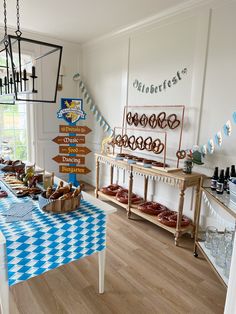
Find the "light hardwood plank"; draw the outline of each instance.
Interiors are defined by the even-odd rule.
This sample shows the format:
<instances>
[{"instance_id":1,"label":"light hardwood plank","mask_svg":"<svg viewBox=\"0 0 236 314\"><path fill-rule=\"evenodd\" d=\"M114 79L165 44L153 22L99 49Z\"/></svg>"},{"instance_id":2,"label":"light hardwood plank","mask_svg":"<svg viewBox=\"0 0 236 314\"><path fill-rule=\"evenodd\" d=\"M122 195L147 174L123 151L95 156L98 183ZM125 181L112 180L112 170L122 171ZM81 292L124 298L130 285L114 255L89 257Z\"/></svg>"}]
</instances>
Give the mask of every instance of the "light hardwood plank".
<instances>
[{"instance_id":1,"label":"light hardwood plank","mask_svg":"<svg viewBox=\"0 0 236 314\"><path fill-rule=\"evenodd\" d=\"M97 255L90 256L54 270L40 276L14 286L10 290L10 314L111 314L183 314L187 313L194 314L202 313L213 314L223 314L226 291L217 278L206 261L202 257L194 258L192 253L193 241L188 235L182 237L180 243L181 247L175 247L172 234L134 215L134 219L128 220L124 208L119 208L117 212L109 217L108 226L105 286L105 294L99 295L98 291L98 266Z\"/></svg>"}]
</instances>

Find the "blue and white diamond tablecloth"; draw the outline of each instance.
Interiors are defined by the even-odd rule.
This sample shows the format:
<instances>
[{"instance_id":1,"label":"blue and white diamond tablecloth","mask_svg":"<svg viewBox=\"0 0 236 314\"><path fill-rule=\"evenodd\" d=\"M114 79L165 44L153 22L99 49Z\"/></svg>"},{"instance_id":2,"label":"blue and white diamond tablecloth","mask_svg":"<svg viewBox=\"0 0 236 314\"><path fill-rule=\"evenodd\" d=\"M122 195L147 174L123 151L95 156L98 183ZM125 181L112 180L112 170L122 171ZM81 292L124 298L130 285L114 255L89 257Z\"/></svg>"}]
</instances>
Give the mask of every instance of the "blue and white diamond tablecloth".
<instances>
[{"instance_id":1,"label":"blue and white diamond tablecloth","mask_svg":"<svg viewBox=\"0 0 236 314\"><path fill-rule=\"evenodd\" d=\"M40 210L36 201L34 201L34 209L32 213L32 220L6 223L6 217L2 215L10 206L12 202L23 203L27 202L27 198L17 198L8 190L8 198L0 198L0 230L6 238L7 261L8 269L8 277L10 286L38 275L63 265L81 258L103 250L106 245L106 215L103 210L98 208L85 200L81 200L81 205L79 209L70 213L53 215L44 212ZM6 187L0 182L2 189L6 190Z\"/></svg>"}]
</instances>

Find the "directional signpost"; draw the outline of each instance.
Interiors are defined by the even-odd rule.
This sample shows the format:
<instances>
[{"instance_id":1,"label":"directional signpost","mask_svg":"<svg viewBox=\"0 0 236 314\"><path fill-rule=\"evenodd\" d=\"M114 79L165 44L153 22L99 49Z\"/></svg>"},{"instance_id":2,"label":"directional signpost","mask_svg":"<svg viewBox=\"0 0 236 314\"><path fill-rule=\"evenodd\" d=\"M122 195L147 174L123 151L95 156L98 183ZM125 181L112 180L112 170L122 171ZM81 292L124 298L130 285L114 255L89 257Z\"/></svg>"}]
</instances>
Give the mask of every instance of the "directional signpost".
<instances>
[{"instance_id":1,"label":"directional signpost","mask_svg":"<svg viewBox=\"0 0 236 314\"><path fill-rule=\"evenodd\" d=\"M79 184L76 178L76 174L86 174L91 171L85 166L79 166L81 165L85 165L85 155L91 152L90 149L85 146L77 146L80 145L84 145L86 141L85 136L92 131L89 127L76 125L79 120L86 120L86 114L83 110L83 99L61 98L61 109L57 113L58 119L63 118L70 125L59 125L59 133L68 133L58 136L52 140L53 142L60 145L59 148L59 153L64 155L57 155L52 159L59 164L64 164L59 166L59 173L69 173L69 180L73 185L77 186Z\"/></svg>"},{"instance_id":2,"label":"directional signpost","mask_svg":"<svg viewBox=\"0 0 236 314\"><path fill-rule=\"evenodd\" d=\"M70 163L82 165L85 164L85 157L77 156L79 157L74 157L66 155L58 155L54 157L53 160L58 163L62 164L66 163L66 164Z\"/></svg>"},{"instance_id":3,"label":"directional signpost","mask_svg":"<svg viewBox=\"0 0 236 314\"><path fill-rule=\"evenodd\" d=\"M85 136L57 136L57 137L53 139L53 143L54 142L58 144L85 144Z\"/></svg>"}]
</instances>

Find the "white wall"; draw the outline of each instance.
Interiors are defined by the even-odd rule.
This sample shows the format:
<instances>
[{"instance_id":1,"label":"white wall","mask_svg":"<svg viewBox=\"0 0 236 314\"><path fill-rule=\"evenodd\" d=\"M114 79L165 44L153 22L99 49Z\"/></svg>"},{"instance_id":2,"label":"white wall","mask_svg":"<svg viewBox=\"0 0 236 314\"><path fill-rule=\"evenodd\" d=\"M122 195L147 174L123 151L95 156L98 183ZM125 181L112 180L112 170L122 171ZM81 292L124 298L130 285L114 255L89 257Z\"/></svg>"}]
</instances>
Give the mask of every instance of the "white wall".
<instances>
[{"instance_id":1,"label":"white wall","mask_svg":"<svg viewBox=\"0 0 236 314\"><path fill-rule=\"evenodd\" d=\"M162 16L150 25L146 25L120 35L87 44L82 47L82 67L80 71L87 87L99 108L112 127L121 126L122 122L123 105L182 104L186 105L185 123L182 148L191 148L193 144L205 144L208 138L213 136L231 116L235 108L234 77L236 65L235 53L236 45L234 24L236 13L236 1L226 1L213 1L211 5L201 6L166 18ZM195 171L200 171L211 174L215 165L222 167L235 163L235 150L232 146L236 138L235 125L232 136L224 139L222 149L217 149L215 154L207 156L204 166L199 167L195 166ZM146 84L158 84L171 77L186 66L188 72L176 85L157 94L140 93L133 87L133 83L136 78ZM178 195L174 193L174 189L159 183L150 185L149 199L154 198L175 209ZM99 151L102 137L102 130L95 121L91 113L88 121L96 135L89 143L93 151ZM94 184L95 174L94 159L92 153L89 158L89 167L94 171L84 179ZM191 217L191 191L187 191L185 211ZM142 181L136 178L135 191L141 192ZM102 185L108 183L107 170L103 175ZM170 152L169 159L174 159L174 147ZM174 141L170 139L169 146L173 145Z\"/></svg>"},{"instance_id":2,"label":"white wall","mask_svg":"<svg viewBox=\"0 0 236 314\"><path fill-rule=\"evenodd\" d=\"M54 171L58 175L59 165L51 159L59 153L59 145L52 142L52 139L59 135L59 124L65 124L64 120L57 119L57 112L60 107L60 99L64 97L76 97L78 93L78 86L73 80L73 75L78 72L79 62L79 58L78 54L80 50L80 45L65 42L42 36L37 36L34 34L26 34L26 37L30 37L63 46L62 60L61 63L64 67L63 86L62 91L58 91L56 103L36 103L30 105L31 128L33 143L32 143L35 154L30 158L37 163L36 164L50 172ZM44 76L44 85L47 84L48 74L46 69L43 78ZM62 175L63 178L67 176Z\"/></svg>"}]
</instances>

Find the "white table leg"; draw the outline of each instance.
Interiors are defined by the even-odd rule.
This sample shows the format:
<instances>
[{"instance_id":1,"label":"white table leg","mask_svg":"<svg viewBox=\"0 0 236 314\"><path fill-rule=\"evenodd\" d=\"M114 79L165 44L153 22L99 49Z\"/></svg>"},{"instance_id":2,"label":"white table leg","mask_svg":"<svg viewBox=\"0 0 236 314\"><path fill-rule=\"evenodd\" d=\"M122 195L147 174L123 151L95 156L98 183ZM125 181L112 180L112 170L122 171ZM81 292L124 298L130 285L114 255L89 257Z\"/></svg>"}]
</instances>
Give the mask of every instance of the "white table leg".
<instances>
[{"instance_id":1,"label":"white table leg","mask_svg":"<svg viewBox=\"0 0 236 314\"><path fill-rule=\"evenodd\" d=\"M6 252L6 246L5 239L1 232L0 233L0 313L3 314L9 314L9 295L8 276L7 271Z\"/></svg>"},{"instance_id":2,"label":"white table leg","mask_svg":"<svg viewBox=\"0 0 236 314\"><path fill-rule=\"evenodd\" d=\"M106 249L105 249L102 251L98 252L99 269L99 292L100 294L104 293L104 285L105 269L105 257Z\"/></svg>"}]
</instances>

